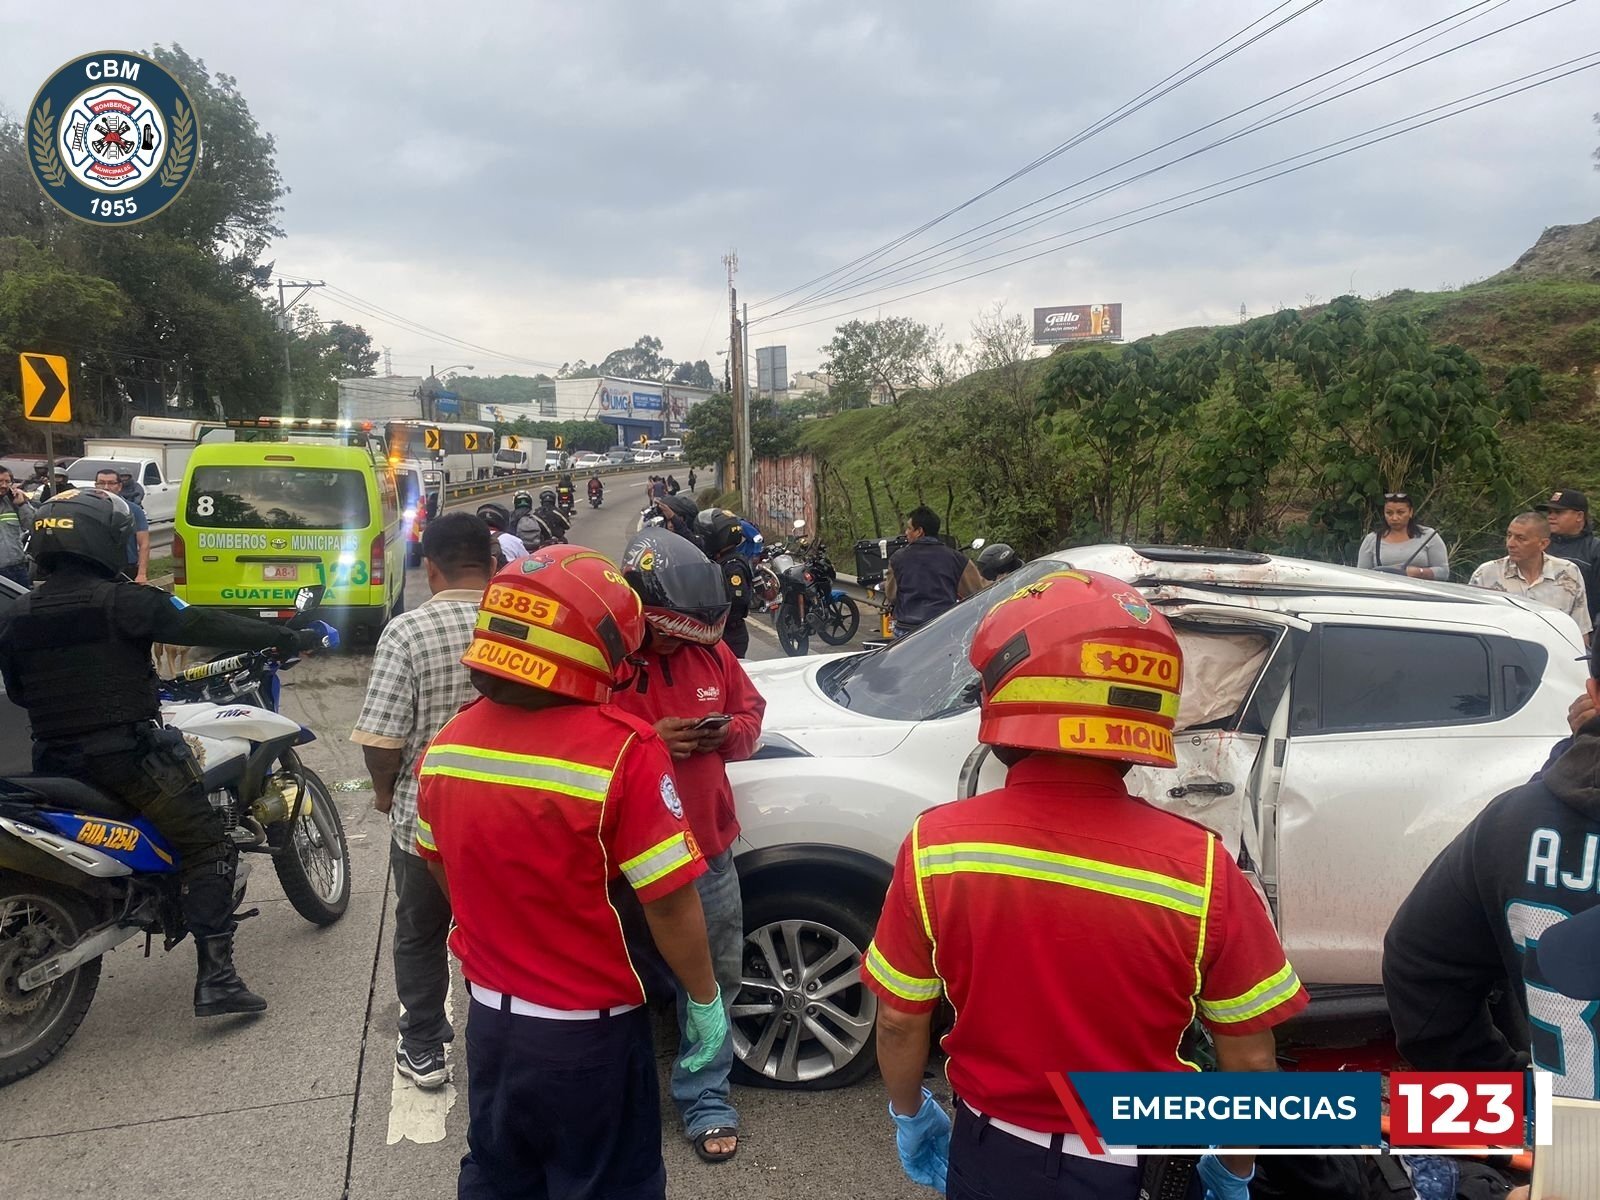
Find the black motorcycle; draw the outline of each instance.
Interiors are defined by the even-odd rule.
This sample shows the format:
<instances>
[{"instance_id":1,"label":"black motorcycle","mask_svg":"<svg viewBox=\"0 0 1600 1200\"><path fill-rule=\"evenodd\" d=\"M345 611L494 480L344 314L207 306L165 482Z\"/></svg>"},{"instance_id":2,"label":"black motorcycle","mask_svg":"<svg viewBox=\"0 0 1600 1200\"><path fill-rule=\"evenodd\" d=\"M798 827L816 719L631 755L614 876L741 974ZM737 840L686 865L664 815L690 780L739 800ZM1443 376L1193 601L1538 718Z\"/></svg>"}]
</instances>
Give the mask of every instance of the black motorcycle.
<instances>
[{"instance_id":1,"label":"black motorcycle","mask_svg":"<svg viewBox=\"0 0 1600 1200\"><path fill-rule=\"evenodd\" d=\"M575 514L576 509L573 488L560 484L557 488L557 509L565 516L569 518Z\"/></svg>"},{"instance_id":2,"label":"black motorcycle","mask_svg":"<svg viewBox=\"0 0 1600 1200\"><path fill-rule=\"evenodd\" d=\"M588 499L592 508L597 509L602 506L604 488L602 483L597 479L591 481L588 487Z\"/></svg>"},{"instance_id":3,"label":"black motorcycle","mask_svg":"<svg viewBox=\"0 0 1600 1200\"><path fill-rule=\"evenodd\" d=\"M798 656L810 653L810 637L814 634L830 645L843 645L850 641L859 630L860 614L856 602L835 586L837 573L822 542L817 541L808 545L804 543L793 549L782 546L771 555L768 567L777 580L779 596L774 622L780 645L789 656ZM804 530L805 520L797 519L793 525L797 534Z\"/></svg>"}]
</instances>

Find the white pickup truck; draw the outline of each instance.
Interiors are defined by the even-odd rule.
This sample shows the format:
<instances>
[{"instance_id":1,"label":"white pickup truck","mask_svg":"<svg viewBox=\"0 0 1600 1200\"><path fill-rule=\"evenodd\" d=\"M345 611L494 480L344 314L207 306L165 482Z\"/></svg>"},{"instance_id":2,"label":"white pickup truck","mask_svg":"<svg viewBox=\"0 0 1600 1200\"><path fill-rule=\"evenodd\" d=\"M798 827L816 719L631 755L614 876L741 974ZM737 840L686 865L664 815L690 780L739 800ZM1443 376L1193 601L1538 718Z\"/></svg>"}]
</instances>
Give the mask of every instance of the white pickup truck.
<instances>
[{"instance_id":1,"label":"white pickup truck","mask_svg":"<svg viewBox=\"0 0 1600 1200\"><path fill-rule=\"evenodd\" d=\"M118 439L87 438L85 442L85 455L67 468L68 481L75 487L93 487L97 471L110 468L130 477L143 488L142 506L151 525L170 524L175 518L178 495L188 461L195 448L196 442L136 438Z\"/></svg>"}]
</instances>

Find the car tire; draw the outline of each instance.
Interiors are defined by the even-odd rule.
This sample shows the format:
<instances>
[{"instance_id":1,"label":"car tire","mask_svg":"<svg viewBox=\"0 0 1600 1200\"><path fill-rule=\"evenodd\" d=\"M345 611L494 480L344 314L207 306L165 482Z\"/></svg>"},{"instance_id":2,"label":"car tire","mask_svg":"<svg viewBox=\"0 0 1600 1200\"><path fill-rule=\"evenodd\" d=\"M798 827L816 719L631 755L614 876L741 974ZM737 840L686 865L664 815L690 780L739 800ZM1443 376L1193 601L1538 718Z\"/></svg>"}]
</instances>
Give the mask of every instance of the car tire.
<instances>
[{"instance_id":1,"label":"car tire","mask_svg":"<svg viewBox=\"0 0 1600 1200\"><path fill-rule=\"evenodd\" d=\"M744 983L732 1007L734 1047L733 1081L748 1087L812 1091L851 1086L871 1072L876 1064L874 1025L878 1000L860 981L861 964L877 923L877 908L808 892L789 890L745 896ZM798 949L801 967L784 977Z\"/></svg>"}]
</instances>

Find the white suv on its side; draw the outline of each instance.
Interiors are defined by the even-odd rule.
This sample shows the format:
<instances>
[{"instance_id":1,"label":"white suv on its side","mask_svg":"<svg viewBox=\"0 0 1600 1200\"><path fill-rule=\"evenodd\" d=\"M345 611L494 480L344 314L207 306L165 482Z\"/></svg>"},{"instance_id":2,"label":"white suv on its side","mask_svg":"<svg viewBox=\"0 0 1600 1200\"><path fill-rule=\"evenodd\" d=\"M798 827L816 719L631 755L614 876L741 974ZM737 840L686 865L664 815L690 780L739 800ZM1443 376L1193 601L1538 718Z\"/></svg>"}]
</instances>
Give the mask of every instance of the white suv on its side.
<instances>
[{"instance_id":1,"label":"white suv on its side","mask_svg":"<svg viewBox=\"0 0 1600 1200\"><path fill-rule=\"evenodd\" d=\"M762 745L752 760L728 766L744 835L736 845L747 927L744 985L733 1009L738 1074L742 1082L802 1088L841 1087L870 1071L874 999L859 982L860 957L872 934L899 845L922 809L1001 784L1004 770L976 741L978 688L966 653L979 617L1022 585L1065 566L1104 572L1134 585L1171 620L1186 653L1175 770L1134 768L1128 784L1137 795L1215 828L1268 902L1291 960L1314 996L1308 1018L1382 1017L1380 947L1393 913L1435 854L1494 796L1529 779L1567 730L1565 713L1587 678L1582 638L1571 618L1543 605L1494 592L1248 552L1170 547L1096 546L1064 550L1036 561L884 650L746 664L768 704Z\"/></svg>"}]
</instances>

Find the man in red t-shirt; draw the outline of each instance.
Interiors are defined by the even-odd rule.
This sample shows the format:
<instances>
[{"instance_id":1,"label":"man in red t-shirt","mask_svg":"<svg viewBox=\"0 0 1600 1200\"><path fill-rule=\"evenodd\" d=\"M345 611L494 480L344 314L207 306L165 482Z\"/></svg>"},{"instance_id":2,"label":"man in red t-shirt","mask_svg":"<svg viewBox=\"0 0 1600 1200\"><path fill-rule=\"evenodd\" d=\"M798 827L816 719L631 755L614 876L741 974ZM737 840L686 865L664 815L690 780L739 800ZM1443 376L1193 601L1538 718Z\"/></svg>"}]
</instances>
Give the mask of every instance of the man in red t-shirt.
<instances>
[{"instance_id":1,"label":"man in red t-shirt","mask_svg":"<svg viewBox=\"0 0 1600 1200\"><path fill-rule=\"evenodd\" d=\"M608 559L582 547L557 544L506 566L488 584L464 662L479 696L439 731L420 762L416 845L451 900L456 924L450 938L472 995L467 1038L469 1129L457 1194L475 1200L510 1196L664 1198L658 1083L644 989L627 948L610 889L620 881L638 897L658 949L686 990L686 1065L697 1070L720 1054L728 1023L714 975L695 880L706 868L686 823L666 747L651 727L608 704L614 683L645 634L640 601Z\"/></svg>"},{"instance_id":2,"label":"man in red t-shirt","mask_svg":"<svg viewBox=\"0 0 1600 1200\"><path fill-rule=\"evenodd\" d=\"M1017 1200L1080 1194L1130 1200L1139 1195L1140 1169L1132 1157L1089 1157L1047 1077L1055 1071L1196 1071L1179 1046L1196 1015L1214 1036L1219 1065L1225 1071L1275 1070L1274 1028L1309 1003L1259 899L1213 832L1129 795L1122 777L1132 763L1171 767L1182 669L1180 649L1167 621L1135 591L1110 577L1063 569L1022 589L990 610L976 629L969 654L981 687L980 737L1009 768L1005 787L923 813L902 847L863 977L879 1000L878 1051L903 1165L912 1180L945 1189L949 1200L996 1196ZM943 1042L956 1103L955 1127L922 1085L933 1009L947 996L958 1016ZM1192 1194L1246 1200L1253 1163L1246 1157L1205 1155Z\"/></svg>"},{"instance_id":3,"label":"man in red t-shirt","mask_svg":"<svg viewBox=\"0 0 1600 1200\"><path fill-rule=\"evenodd\" d=\"M653 726L671 752L688 823L706 858L707 872L696 881L705 917L715 970L726 1004L732 1005L741 985L744 932L741 897L731 847L739 831L725 761L747 758L757 746L765 704L729 647L720 640L730 604L722 570L688 540L660 528L637 533L623 553L624 575L642 598L649 634L641 664L632 683L615 695L616 705ZM669 1086L688 1138L704 1162L724 1162L737 1152L738 1117L729 1099L733 1051L730 1039L720 1057L696 1072L676 1065ZM678 1001L681 1025L687 1000L680 979Z\"/></svg>"}]
</instances>

